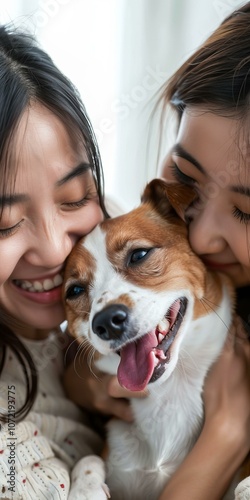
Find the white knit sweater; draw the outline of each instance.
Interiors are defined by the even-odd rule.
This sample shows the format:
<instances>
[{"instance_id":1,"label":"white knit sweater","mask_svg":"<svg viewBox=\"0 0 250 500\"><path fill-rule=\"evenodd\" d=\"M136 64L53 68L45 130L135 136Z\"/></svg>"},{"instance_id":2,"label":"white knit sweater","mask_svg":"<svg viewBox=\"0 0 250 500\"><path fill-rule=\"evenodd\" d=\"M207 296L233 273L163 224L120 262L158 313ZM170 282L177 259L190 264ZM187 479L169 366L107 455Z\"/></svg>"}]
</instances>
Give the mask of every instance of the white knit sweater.
<instances>
[{"instance_id":1,"label":"white knit sweater","mask_svg":"<svg viewBox=\"0 0 250 500\"><path fill-rule=\"evenodd\" d=\"M0 500L8 499L43 500L58 499L67 499L70 491L70 473L73 467L81 457L95 453L100 454L102 443L100 437L87 427L83 412L65 396L61 381L63 370L63 358L66 339L64 333L56 334L52 332L46 340L38 341L22 340L31 353L37 367L39 376L39 385L38 394L32 410L22 422L15 424L14 410L19 408L24 401L26 394L26 388L22 370L15 356L9 350L3 372L0 378L0 400L1 412L8 411L9 419L6 424L1 424L0 437Z\"/></svg>"}]
</instances>

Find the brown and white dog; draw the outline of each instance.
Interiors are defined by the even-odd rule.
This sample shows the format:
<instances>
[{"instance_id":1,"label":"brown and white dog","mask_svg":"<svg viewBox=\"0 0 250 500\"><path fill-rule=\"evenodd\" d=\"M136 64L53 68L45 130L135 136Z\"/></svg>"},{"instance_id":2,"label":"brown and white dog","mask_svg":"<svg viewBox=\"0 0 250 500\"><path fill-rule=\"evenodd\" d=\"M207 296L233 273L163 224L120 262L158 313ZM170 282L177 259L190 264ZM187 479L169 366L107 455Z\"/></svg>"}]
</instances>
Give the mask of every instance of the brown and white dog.
<instances>
[{"instance_id":1,"label":"brown and white dog","mask_svg":"<svg viewBox=\"0 0 250 500\"><path fill-rule=\"evenodd\" d=\"M132 391L139 391L147 388L148 394L147 398L131 400L135 421L130 424L113 418L108 426L108 440L109 454L106 465L106 480L113 499L156 500L166 483L195 443L203 423L202 391L205 377L210 367L219 355L226 339L231 322L234 305L234 295L232 286L226 276L209 272L189 246L186 226L169 203L180 208L183 200L175 186L168 186L160 179L152 181L146 188L140 206L129 213L103 222L77 244L69 257L65 271L64 298L70 332L76 337L85 337L94 348L102 355L98 361L98 367L110 373L117 373L120 384ZM225 498L233 498L232 491ZM98 499L90 494L86 498Z\"/></svg>"}]
</instances>

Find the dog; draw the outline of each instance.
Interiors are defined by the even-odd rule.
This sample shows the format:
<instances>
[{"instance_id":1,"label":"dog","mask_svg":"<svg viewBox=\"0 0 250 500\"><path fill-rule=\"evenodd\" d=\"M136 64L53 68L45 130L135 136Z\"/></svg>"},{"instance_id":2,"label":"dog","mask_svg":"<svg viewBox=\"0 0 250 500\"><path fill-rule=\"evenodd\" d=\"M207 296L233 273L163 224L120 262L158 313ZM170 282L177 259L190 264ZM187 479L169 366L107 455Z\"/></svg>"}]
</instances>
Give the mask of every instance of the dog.
<instances>
[{"instance_id":1,"label":"dog","mask_svg":"<svg viewBox=\"0 0 250 500\"><path fill-rule=\"evenodd\" d=\"M113 418L107 425L108 455L106 462L106 480L113 500L157 500L168 480L182 462L197 440L203 424L203 408L202 395L204 380L210 367L218 357L225 343L232 320L235 299L233 287L227 275L208 271L192 250L188 242L187 227L180 214L194 196L192 190L167 184L162 179L154 179L145 188L141 205L127 214L103 221L77 244L68 258L65 271L63 294L69 330L74 337L85 338L98 353L96 362L99 369L117 375L120 385L132 391L147 390L147 398L131 398L134 421L129 423ZM224 498L231 500L234 496L231 489ZM91 471L91 459L87 468ZM87 498L98 499L90 494Z\"/></svg>"}]
</instances>

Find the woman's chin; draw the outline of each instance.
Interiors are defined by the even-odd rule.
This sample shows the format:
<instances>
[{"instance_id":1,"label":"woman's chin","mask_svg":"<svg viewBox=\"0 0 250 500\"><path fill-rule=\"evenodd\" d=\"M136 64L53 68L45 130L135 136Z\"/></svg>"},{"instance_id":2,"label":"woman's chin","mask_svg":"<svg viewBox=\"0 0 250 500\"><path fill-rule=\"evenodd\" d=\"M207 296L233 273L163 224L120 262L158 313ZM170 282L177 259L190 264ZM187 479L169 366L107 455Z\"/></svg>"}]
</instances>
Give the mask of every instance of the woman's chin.
<instances>
[{"instance_id":1,"label":"woman's chin","mask_svg":"<svg viewBox=\"0 0 250 500\"><path fill-rule=\"evenodd\" d=\"M26 308L22 306L18 311L18 308L5 308L5 311L2 317L2 321L10 327L15 333L20 335L23 337L31 339L45 338L50 332L58 328L61 323L65 320L65 314L63 306L61 302L48 306L39 307L33 306L33 308L28 307Z\"/></svg>"}]
</instances>

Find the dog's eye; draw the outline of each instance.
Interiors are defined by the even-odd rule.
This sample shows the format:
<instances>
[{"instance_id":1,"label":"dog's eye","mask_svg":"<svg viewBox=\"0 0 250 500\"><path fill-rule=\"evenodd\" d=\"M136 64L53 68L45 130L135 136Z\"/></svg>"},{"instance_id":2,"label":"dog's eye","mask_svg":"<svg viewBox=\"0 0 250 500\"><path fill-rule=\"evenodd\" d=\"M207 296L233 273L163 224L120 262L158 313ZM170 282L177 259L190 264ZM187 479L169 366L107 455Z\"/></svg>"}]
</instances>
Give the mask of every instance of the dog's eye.
<instances>
[{"instance_id":1,"label":"dog's eye","mask_svg":"<svg viewBox=\"0 0 250 500\"><path fill-rule=\"evenodd\" d=\"M140 248L142 249L137 249L131 253L130 259L129 260L129 264L135 264L137 263L146 257L150 250L151 249L146 249Z\"/></svg>"},{"instance_id":2,"label":"dog's eye","mask_svg":"<svg viewBox=\"0 0 250 500\"><path fill-rule=\"evenodd\" d=\"M83 285L75 284L69 287L66 292L66 299L73 299L84 293L85 293L86 290L84 286Z\"/></svg>"}]
</instances>

